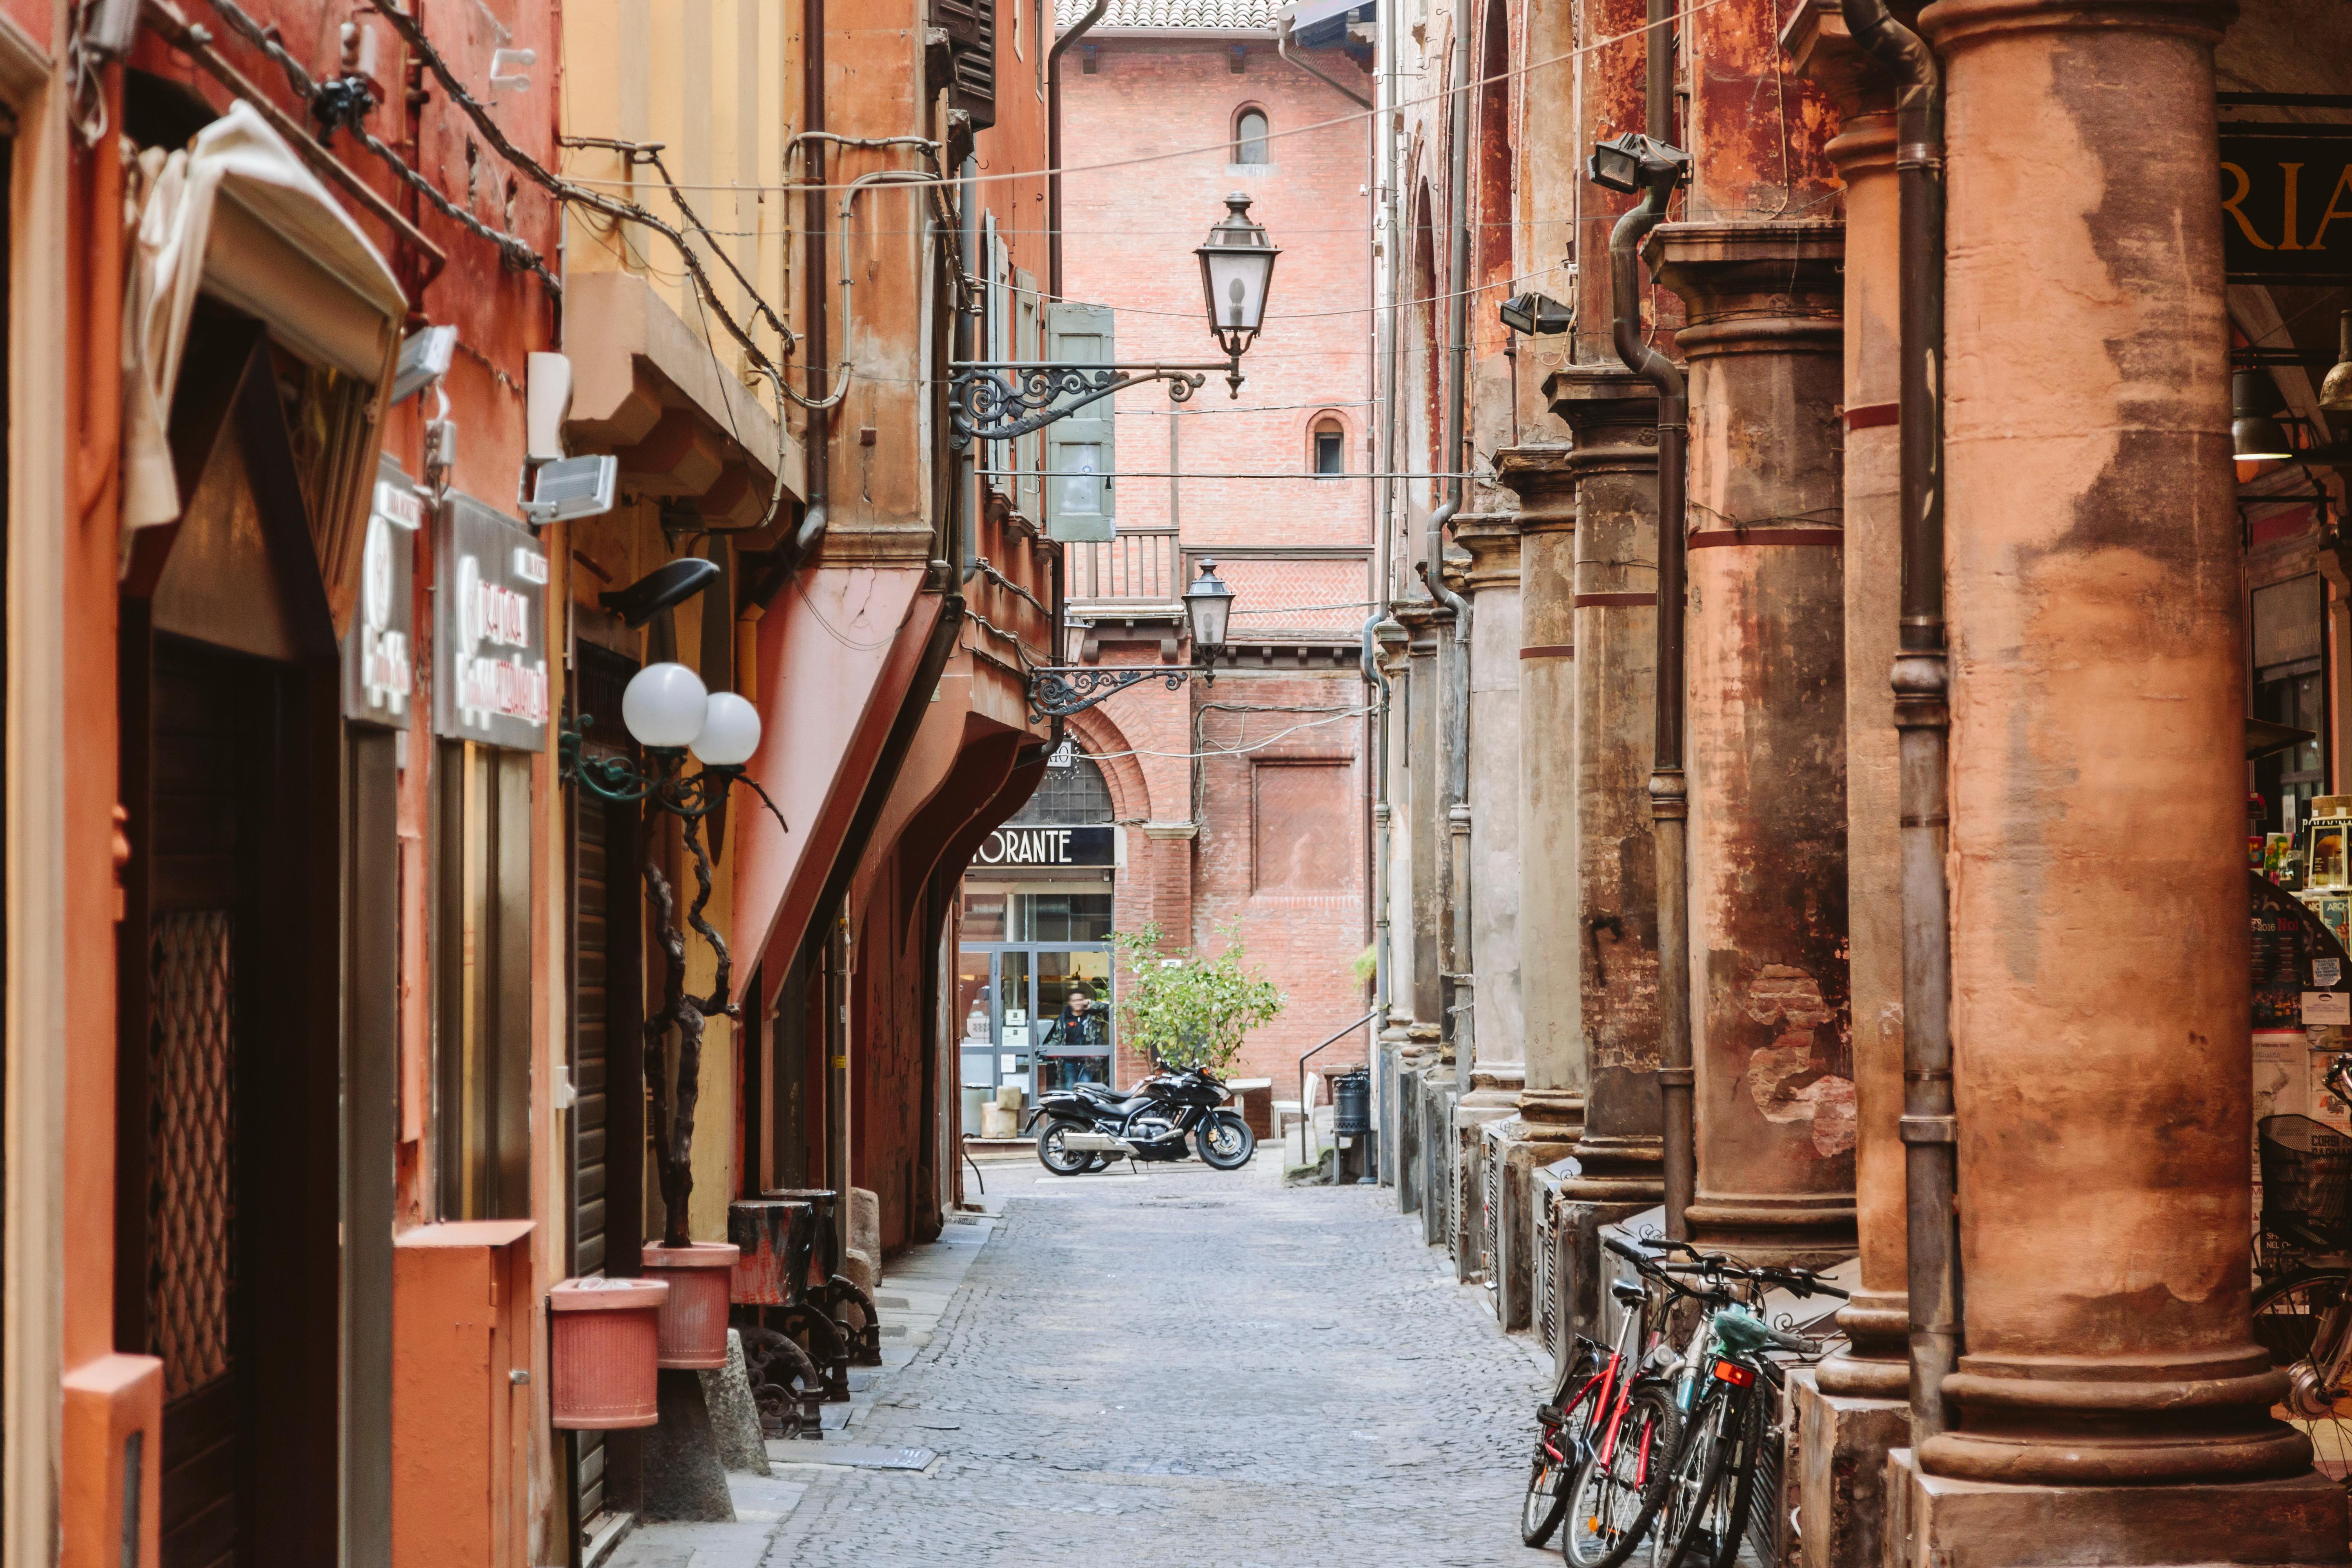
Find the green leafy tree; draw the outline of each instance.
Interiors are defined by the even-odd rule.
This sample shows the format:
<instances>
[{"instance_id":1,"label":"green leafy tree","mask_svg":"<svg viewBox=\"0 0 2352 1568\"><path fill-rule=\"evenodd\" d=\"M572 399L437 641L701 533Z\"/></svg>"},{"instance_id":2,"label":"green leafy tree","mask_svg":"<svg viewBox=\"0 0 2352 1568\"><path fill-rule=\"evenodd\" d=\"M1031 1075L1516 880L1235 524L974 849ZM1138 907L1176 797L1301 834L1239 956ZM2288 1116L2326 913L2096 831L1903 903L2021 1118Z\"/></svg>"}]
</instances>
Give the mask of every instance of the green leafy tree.
<instances>
[{"instance_id":1,"label":"green leafy tree","mask_svg":"<svg viewBox=\"0 0 2352 1568\"><path fill-rule=\"evenodd\" d=\"M1162 1067L1180 1069L1202 1065L1223 1076L1238 1056L1247 1032L1276 1018L1286 1007L1286 998L1277 987L1246 962L1236 922L1222 929L1226 945L1215 955L1169 948L1165 931L1156 922L1133 931L1115 935L1129 976L1117 1005L1127 1043Z\"/></svg>"}]
</instances>

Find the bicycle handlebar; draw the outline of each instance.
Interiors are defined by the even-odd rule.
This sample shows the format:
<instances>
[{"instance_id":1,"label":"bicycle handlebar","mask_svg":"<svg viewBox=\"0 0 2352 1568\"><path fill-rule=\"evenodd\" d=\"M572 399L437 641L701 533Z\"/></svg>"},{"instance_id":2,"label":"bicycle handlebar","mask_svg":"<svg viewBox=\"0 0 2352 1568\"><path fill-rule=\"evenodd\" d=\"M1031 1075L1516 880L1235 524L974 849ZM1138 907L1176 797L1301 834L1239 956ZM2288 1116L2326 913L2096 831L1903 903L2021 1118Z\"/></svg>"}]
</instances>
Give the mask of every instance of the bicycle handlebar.
<instances>
[{"instance_id":1,"label":"bicycle handlebar","mask_svg":"<svg viewBox=\"0 0 2352 1568\"><path fill-rule=\"evenodd\" d=\"M1823 1342L1802 1335L1767 1327L1765 1331L1770 1342L1779 1348L1801 1355L1817 1356L1822 1352Z\"/></svg>"},{"instance_id":2,"label":"bicycle handlebar","mask_svg":"<svg viewBox=\"0 0 2352 1568\"><path fill-rule=\"evenodd\" d=\"M1606 1249L1629 1261L1640 1266L1654 1264L1655 1260L1635 1250L1613 1236L1604 1236L1601 1239L1602 1245Z\"/></svg>"}]
</instances>

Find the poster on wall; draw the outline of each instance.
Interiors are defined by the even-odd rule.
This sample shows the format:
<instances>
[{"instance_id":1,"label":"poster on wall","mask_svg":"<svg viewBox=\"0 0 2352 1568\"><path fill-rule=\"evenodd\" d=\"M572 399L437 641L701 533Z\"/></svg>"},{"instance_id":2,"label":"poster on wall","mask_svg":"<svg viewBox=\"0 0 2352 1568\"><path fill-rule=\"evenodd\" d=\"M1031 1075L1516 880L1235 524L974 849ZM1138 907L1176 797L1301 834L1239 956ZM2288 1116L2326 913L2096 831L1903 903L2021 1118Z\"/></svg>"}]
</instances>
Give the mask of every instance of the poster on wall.
<instances>
[{"instance_id":1,"label":"poster on wall","mask_svg":"<svg viewBox=\"0 0 2352 1568\"><path fill-rule=\"evenodd\" d=\"M528 751L544 750L551 709L545 616L548 558L527 527L476 500L453 493L440 512L436 549L434 730L438 736Z\"/></svg>"},{"instance_id":2,"label":"poster on wall","mask_svg":"<svg viewBox=\"0 0 2352 1568\"><path fill-rule=\"evenodd\" d=\"M342 711L347 720L394 730L406 730L414 685L414 579L415 536L424 522L425 501L395 459L381 457L364 536L359 601L342 647Z\"/></svg>"}]
</instances>

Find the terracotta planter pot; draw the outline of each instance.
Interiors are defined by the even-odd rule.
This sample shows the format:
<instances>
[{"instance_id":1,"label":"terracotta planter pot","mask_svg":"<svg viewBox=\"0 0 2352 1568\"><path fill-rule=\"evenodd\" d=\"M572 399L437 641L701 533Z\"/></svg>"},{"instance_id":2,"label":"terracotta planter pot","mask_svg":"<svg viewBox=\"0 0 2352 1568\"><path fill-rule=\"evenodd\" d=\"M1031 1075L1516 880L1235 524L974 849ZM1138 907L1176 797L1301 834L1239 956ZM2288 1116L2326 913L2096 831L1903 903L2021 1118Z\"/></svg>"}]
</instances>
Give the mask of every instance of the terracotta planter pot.
<instances>
[{"instance_id":1,"label":"terracotta planter pot","mask_svg":"<svg viewBox=\"0 0 2352 1568\"><path fill-rule=\"evenodd\" d=\"M671 1289L659 1313L658 1366L669 1369L709 1369L727 1364L730 1286L740 1248L726 1243L695 1243L682 1249L646 1243L642 1251L643 1268L647 1277L668 1280Z\"/></svg>"},{"instance_id":2,"label":"terracotta planter pot","mask_svg":"<svg viewBox=\"0 0 2352 1568\"><path fill-rule=\"evenodd\" d=\"M567 1279L551 1289L551 1423L558 1429L606 1430L656 1426L659 1320L672 1291L665 1279Z\"/></svg>"}]
</instances>

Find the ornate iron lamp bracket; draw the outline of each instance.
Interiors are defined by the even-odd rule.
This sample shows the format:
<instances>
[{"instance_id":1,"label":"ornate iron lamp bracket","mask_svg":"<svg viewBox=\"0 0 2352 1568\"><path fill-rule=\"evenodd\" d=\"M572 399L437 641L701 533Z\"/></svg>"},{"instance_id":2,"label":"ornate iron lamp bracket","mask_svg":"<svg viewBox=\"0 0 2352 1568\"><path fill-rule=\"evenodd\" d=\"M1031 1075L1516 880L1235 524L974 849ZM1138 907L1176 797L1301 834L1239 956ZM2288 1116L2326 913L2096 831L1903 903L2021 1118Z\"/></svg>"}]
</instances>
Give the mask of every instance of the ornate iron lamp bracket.
<instances>
[{"instance_id":1,"label":"ornate iron lamp bracket","mask_svg":"<svg viewBox=\"0 0 2352 1568\"><path fill-rule=\"evenodd\" d=\"M1040 720L1067 716L1091 708L1118 691L1155 679L1162 679L1167 689L1177 690L1194 674L1213 682L1214 668L1194 666L1167 666L1143 665L1115 667L1035 667L1030 671L1029 703L1032 717Z\"/></svg>"},{"instance_id":2,"label":"ornate iron lamp bracket","mask_svg":"<svg viewBox=\"0 0 2352 1568\"><path fill-rule=\"evenodd\" d=\"M1006 440L1028 434L1128 387L1164 380L1171 402L1183 403L1204 384L1209 372L1224 372L1236 397L1242 381L1237 355L1224 363L1202 365L1116 365L971 362L954 363L949 402L952 448L962 451L973 440Z\"/></svg>"}]
</instances>

